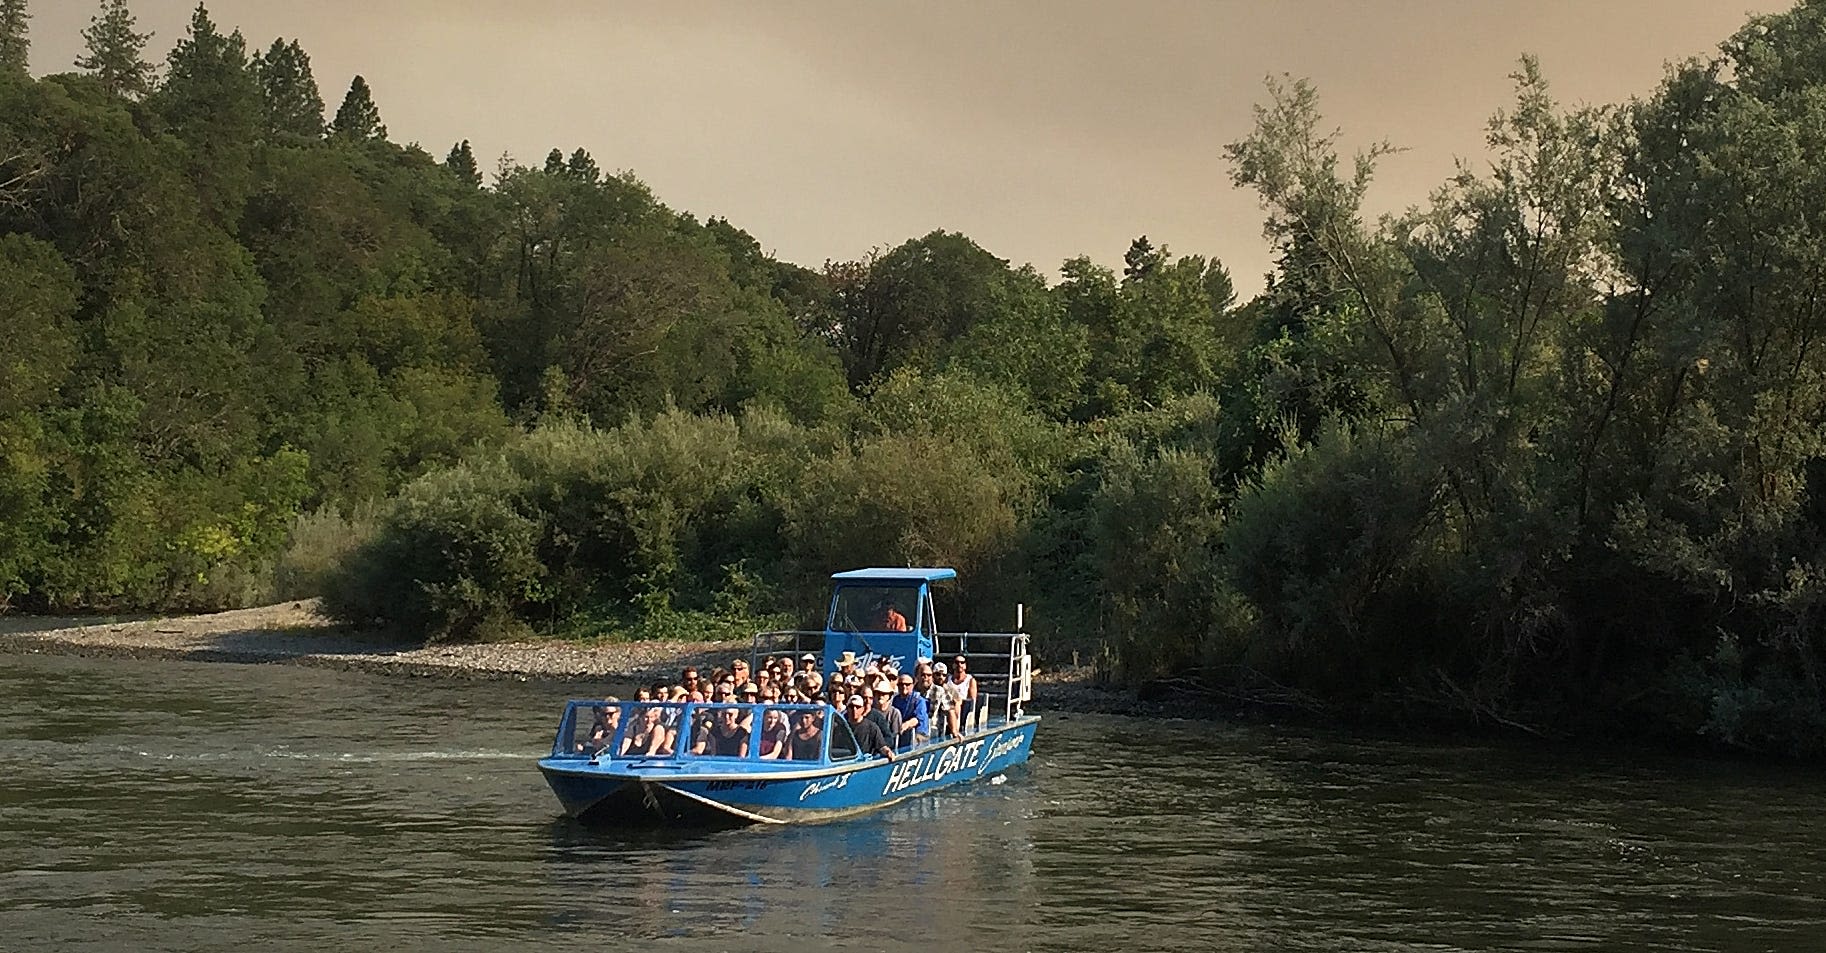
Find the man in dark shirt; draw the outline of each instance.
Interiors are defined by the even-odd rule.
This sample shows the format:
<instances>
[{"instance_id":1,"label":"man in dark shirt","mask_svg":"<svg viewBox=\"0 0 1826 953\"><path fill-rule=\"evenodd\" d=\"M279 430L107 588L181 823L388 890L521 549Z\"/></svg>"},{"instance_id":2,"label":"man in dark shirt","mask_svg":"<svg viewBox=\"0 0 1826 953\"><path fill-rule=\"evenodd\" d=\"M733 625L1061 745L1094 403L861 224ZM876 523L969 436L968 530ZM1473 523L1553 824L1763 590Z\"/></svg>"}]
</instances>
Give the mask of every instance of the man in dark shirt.
<instances>
[{"instance_id":1,"label":"man in dark shirt","mask_svg":"<svg viewBox=\"0 0 1826 953\"><path fill-rule=\"evenodd\" d=\"M902 717L892 703L893 690L892 683L884 678L876 680L871 687L874 695L874 703L867 716L876 722L892 745L898 747L902 728Z\"/></svg>"},{"instance_id":2,"label":"man in dark shirt","mask_svg":"<svg viewBox=\"0 0 1826 953\"><path fill-rule=\"evenodd\" d=\"M893 749L877 723L867 717L866 710L867 706L861 695L851 695L847 704L848 723L860 751L873 753L892 760L894 756Z\"/></svg>"}]
</instances>

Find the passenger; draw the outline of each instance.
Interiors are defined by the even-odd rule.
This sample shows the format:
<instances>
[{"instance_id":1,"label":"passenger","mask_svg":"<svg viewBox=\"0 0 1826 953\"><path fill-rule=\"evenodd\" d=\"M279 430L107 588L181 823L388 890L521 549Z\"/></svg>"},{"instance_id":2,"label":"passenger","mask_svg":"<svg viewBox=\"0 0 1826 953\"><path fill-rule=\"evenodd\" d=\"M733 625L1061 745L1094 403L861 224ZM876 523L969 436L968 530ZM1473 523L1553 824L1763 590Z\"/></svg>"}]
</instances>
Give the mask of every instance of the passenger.
<instances>
[{"instance_id":1,"label":"passenger","mask_svg":"<svg viewBox=\"0 0 1826 953\"><path fill-rule=\"evenodd\" d=\"M901 674L897 680L898 693L893 700L894 707L902 716L902 730L896 745L902 748L924 743L930 738L929 707L925 697L914 692L915 678L910 674Z\"/></svg>"},{"instance_id":2,"label":"passenger","mask_svg":"<svg viewBox=\"0 0 1826 953\"><path fill-rule=\"evenodd\" d=\"M655 701L665 703L660 709L662 713L662 725L675 735L677 731L682 713L682 705L669 704L679 700L672 696L671 691L662 686L656 693Z\"/></svg>"},{"instance_id":3,"label":"passenger","mask_svg":"<svg viewBox=\"0 0 1826 953\"><path fill-rule=\"evenodd\" d=\"M751 682L743 686L741 692L741 701L746 705L757 705L760 701L760 689L756 684ZM750 730L753 725L753 708L741 710L740 722L745 732Z\"/></svg>"},{"instance_id":4,"label":"passenger","mask_svg":"<svg viewBox=\"0 0 1826 953\"><path fill-rule=\"evenodd\" d=\"M960 654L953 659L952 677L949 684L958 699L959 723L966 726L971 723L971 717L976 708L978 696L978 686L976 680L966 671L967 661L966 657Z\"/></svg>"},{"instance_id":5,"label":"passenger","mask_svg":"<svg viewBox=\"0 0 1826 953\"><path fill-rule=\"evenodd\" d=\"M611 743L620 723L621 711L618 698L609 696L604 699L604 704L593 708L594 716L587 741L577 746L577 750L594 755L607 748Z\"/></svg>"},{"instance_id":6,"label":"passenger","mask_svg":"<svg viewBox=\"0 0 1826 953\"><path fill-rule=\"evenodd\" d=\"M692 666L688 666L683 669L681 676L681 683L688 692L701 690L702 686L699 677L698 670Z\"/></svg>"},{"instance_id":7,"label":"passenger","mask_svg":"<svg viewBox=\"0 0 1826 953\"><path fill-rule=\"evenodd\" d=\"M637 687L636 694L636 700L642 702L649 702L654 700L650 689L646 687Z\"/></svg>"},{"instance_id":8,"label":"passenger","mask_svg":"<svg viewBox=\"0 0 1826 953\"><path fill-rule=\"evenodd\" d=\"M852 651L844 651L836 661L837 670L834 676L839 676L846 680L856 674L857 658Z\"/></svg>"},{"instance_id":9,"label":"passenger","mask_svg":"<svg viewBox=\"0 0 1826 953\"><path fill-rule=\"evenodd\" d=\"M662 724L661 711L656 706L642 709L624 736L618 752L620 757L641 756L658 756L669 752L667 731Z\"/></svg>"},{"instance_id":10,"label":"passenger","mask_svg":"<svg viewBox=\"0 0 1826 953\"><path fill-rule=\"evenodd\" d=\"M749 746L749 733L742 728L738 719L739 711L734 708L720 708L717 712L708 730L702 733L692 749L693 755L720 757L746 757Z\"/></svg>"},{"instance_id":11,"label":"passenger","mask_svg":"<svg viewBox=\"0 0 1826 953\"><path fill-rule=\"evenodd\" d=\"M867 705L861 695L853 695L847 700L848 723L858 746L858 751L872 754L892 760L894 756L894 750L876 722L867 717Z\"/></svg>"},{"instance_id":12,"label":"passenger","mask_svg":"<svg viewBox=\"0 0 1826 953\"><path fill-rule=\"evenodd\" d=\"M708 707L698 707L693 709L692 718L689 731L683 736L687 741L682 746L687 750L692 749L703 740L703 736L709 729L715 717L716 709Z\"/></svg>"},{"instance_id":13,"label":"passenger","mask_svg":"<svg viewBox=\"0 0 1826 953\"><path fill-rule=\"evenodd\" d=\"M933 723L932 732L933 737L953 738L960 736L958 713L957 696L948 683L947 670L943 663L934 663L929 674L918 676L917 683L928 701L929 716Z\"/></svg>"},{"instance_id":14,"label":"passenger","mask_svg":"<svg viewBox=\"0 0 1826 953\"><path fill-rule=\"evenodd\" d=\"M874 707L867 713L882 728L884 737L888 739L891 746L898 746L898 739L902 731L903 725L902 717L893 705L894 688L892 683L884 678L873 683Z\"/></svg>"},{"instance_id":15,"label":"passenger","mask_svg":"<svg viewBox=\"0 0 1826 953\"><path fill-rule=\"evenodd\" d=\"M777 708L769 707L765 711L760 739L760 758L770 760L782 759L785 755L786 742L790 732L784 712Z\"/></svg>"},{"instance_id":16,"label":"passenger","mask_svg":"<svg viewBox=\"0 0 1826 953\"><path fill-rule=\"evenodd\" d=\"M822 713L812 710L803 710L798 713L798 723L787 742L787 758L796 761L818 761L823 755L823 738Z\"/></svg>"},{"instance_id":17,"label":"passenger","mask_svg":"<svg viewBox=\"0 0 1826 953\"><path fill-rule=\"evenodd\" d=\"M731 668L731 675L738 685L751 681L750 666L747 660L738 658L732 661Z\"/></svg>"},{"instance_id":18,"label":"passenger","mask_svg":"<svg viewBox=\"0 0 1826 953\"><path fill-rule=\"evenodd\" d=\"M904 632L909 631L910 627L906 618L898 610L891 599L884 598L877 604L876 631L893 632Z\"/></svg>"}]
</instances>

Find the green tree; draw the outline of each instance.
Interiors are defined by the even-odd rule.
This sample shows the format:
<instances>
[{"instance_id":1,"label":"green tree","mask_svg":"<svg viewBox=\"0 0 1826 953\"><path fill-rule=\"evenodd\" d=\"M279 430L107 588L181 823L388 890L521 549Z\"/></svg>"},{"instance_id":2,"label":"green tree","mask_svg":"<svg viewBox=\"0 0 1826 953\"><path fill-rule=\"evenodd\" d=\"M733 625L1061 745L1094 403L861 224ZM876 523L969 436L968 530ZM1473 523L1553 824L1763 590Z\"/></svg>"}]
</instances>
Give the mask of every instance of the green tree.
<instances>
[{"instance_id":1,"label":"green tree","mask_svg":"<svg viewBox=\"0 0 1826 953\"><path fill-rule=\"evenodd\" d=\"M152 33L139 33L134 30L135 19L127 7L126 0L101 0L101 11L82 32L86 45L86 52L75 60L76 67L94 72L104 85L116 94L136 99L145 96L152 88L154 68L142 58L142 52Z\"/></svg>"},{"instance_id":2,"label":"green tree","mask_svg":"<svg viewBox=\"0 0 1826 953\"><path fill-rule=\"evenodd\" d=\"M962 234L936 231L861 262L836 264L828 270L836 313L835 335L853 388L901 367L934 368L946 346L992 315L1005 298L1005 289L1015 274L1006 261L991 254Z\"/></svg>"},{"instance_id":3,"label":"green tree","mask_svg":"<svg viewBox=\"0 0 1826 953\"><path fill-rule=\"evenodd\" d=\"M288 42L281 38L275 40L265 53L254 57L251 66L259 84L266 128L270 133L294 136L309 140L321 139L325 133L324 104L312 72L309 58L296 39Z\"/></svg>"},{"instance_id":4,"label":"green tree","mask_svg":"<svg viewBox=\"0 0 1826 953\"><path fill-rule=\"evenodd\" d=\"M9 517L0 523L0 607L31 588L51 555L51 543L64 503L53 490L57 481L59 420L66 410L59 396L80 353L73 317L79 288L72 272L52 246L21 235L0 236L0 321L12 342L0 363L0 507Z\"/></svg>"},{"instance_id":5,"label":"green tree","mask_svg":"<svg viewBox=\"0 0 1826 953\"><path fill-rule=\"evenodd\" d=\"M474 187L479 187L482 183L482 176L469 141L466 139L453 146L445 160L445 166L455 174L461 181Z\"/></svg>"},{"instance_id":6,"label":"green tree","mask_svg":"<svg viewBox=\"0 0 1826 953\"><path fill-rule=\"evenodd\" d=\"M238 31L225 35L218 30L204 6L198 3L185 36L170 51L165 79L150 101L175 134L191 147L191 178L219 223L231 230L237 227L246 198L253 188L251 168L253 145L262 126L262 100L257 78L249 66L244 40Z\"/></svg>"},{"instance_id":7,"label":"green tree","mask_svg":"<svg viewBox=\"0 0 1826 953\"><path fill-rule=\"evenodd\" d=\"M330 132L333 137L351 141L385 140L388 135L367 83L362 76L356 75L352 82L330 125Z\"/></svg>"},{"instance_id":8,"label":"green tree","mask_svg":"<svg viewBox=\"0 0 1826 953\"><path fill-rule=\"evenodd\" d=\"M1123 279L1125 283L1144 279L1168 259L1166 247L1156 248L1144 234L1133 240L1124 257Z\"/></svg>"},{"instance_id":9,"label":"green tree","mask_svg":"<svg viewBox=\"0 0 1826 953\"><path fill-rule=\"evenodd\" d=\"M566 161L565 170L572 177L586 183L594 184L601 178L601 172L594 160L587 151L579 147L571 155Z\"/></svg>"},{"instance_id":10,"label":"green tree","mask_svg":"<svg viewBox=\"0 0 1826 953\"><path fill-rule=\"evenodd\" d=\"M25 0L0 0L0 72L27 75L29 68L29 49L30 41L28 24L30 17Z\"/></svg>"}]
</instances>

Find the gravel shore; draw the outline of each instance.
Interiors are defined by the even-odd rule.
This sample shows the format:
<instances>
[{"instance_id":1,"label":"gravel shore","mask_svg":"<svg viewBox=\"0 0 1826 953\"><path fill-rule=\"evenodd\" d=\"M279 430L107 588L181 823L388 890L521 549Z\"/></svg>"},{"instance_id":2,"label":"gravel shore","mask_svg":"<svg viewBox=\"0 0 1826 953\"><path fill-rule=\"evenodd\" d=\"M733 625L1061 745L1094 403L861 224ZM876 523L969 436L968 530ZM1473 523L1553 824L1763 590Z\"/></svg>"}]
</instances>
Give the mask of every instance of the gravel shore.
<instances>
[{"instance_id":1,"label":"gravel shore","mask_svg":"<svg viewBox=\"0 0 1826 953\"><path fill-rule=\"evenodd\" d=\"M538 681L636 682L664 678L674 681L683 666L713 667L750 652L751 640L687 642L651 641L586 643L533 641L422 645L401 642L339 626L323 615L314 599L203 615L107 620L37 617L0 617L0 653L41 654L242 663L283 663L411 676ZM1142 709L1132 693L1107 690L1091 683L1089 670L1035 673L1035 707L1044 710L1135 712Z\"/></svg>"}]
</instances>

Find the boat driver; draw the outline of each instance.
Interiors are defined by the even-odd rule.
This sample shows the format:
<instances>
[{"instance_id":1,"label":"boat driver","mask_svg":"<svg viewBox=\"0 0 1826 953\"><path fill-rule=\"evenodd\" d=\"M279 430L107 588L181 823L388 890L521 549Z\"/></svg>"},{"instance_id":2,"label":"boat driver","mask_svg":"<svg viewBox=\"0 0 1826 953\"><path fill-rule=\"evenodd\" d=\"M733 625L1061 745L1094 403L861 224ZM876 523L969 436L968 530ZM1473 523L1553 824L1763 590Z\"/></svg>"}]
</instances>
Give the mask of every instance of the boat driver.
<instances>
[{"instance_id":1,"label":"boat driver","mask_svg":"<svg viewBox=\"0 0 1826 953\"><path fill-rule=\"evenodd\" d=\"M905 616L901 614L895 606L891 598L884 597L878 602L875 630L889 632L904 632L909 631L910 627Z\"/></svg>"}]
</instances>

